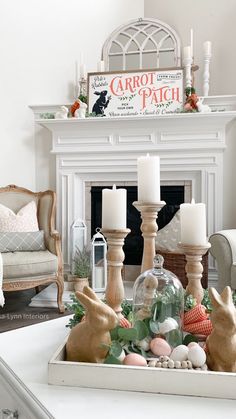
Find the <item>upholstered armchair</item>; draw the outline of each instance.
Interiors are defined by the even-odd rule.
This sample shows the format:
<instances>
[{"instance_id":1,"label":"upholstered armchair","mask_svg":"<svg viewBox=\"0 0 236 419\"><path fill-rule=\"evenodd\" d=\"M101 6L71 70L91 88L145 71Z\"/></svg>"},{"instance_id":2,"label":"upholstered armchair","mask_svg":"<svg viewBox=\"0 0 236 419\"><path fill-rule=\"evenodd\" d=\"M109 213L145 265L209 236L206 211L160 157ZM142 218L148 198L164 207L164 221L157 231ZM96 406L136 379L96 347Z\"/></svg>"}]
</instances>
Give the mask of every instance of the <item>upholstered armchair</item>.
<instances>
[{"instance_id":1,"label":"upholstered armchair","mask_svg":"<svg viewBox=\"0 0 236 419\"><path fill-rule=\"evenodd\" d=\"M209 241L211 244L210 254L216 259L218 275L218 284L217 288L221 291L228 285L233 289L236 289L236 229L229 230L223 230L215 233L210 236Z\"/></svg>"},{"instance_id":2,"label":"upholstered armchair","mask_svg":"<svg viewBox=\"0 0 236 419\"><path fill-rule=\"evenodd\" d=\"M53 282L57 283L57 300L59 311L64 313L64 306L62 302L62 296L64 287L63 274L63 268L61 248L61 241L59 233L55 229L56 196L54 192L49 190L48 191L35 193L29 190L13 185L0 188L0 203L11 210L16 214L25 206L33 201L35 202L37 210L36 216L38 221L38 228L41 234L43 230L44 241L42 250L27 251L27 248L20 251L2 251L3 267L3 291L12 291L29 289L41 285ZM4 234L0 233L3 237Z\"/></svg>"}]
</instances>

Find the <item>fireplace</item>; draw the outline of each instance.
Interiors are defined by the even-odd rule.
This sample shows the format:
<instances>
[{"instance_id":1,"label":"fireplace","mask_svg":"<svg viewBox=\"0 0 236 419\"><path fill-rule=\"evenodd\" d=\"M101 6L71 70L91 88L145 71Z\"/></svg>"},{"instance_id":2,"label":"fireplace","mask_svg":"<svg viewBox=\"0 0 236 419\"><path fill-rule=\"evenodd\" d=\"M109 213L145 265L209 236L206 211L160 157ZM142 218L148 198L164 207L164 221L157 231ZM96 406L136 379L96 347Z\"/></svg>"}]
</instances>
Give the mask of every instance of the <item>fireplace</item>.
<instances>
[{"instance_id":1,"label":"fireplace","mask_svg":"<svg viewBox=\"0 0 236 419\"><path fill-rule=\"evenodd\" d=\"M127 189L127 227L130 228L131 232L126 238L124 248L125 258L124 265L141 265L143 249L143 240L140 229L141 222L140 213L133 207L132 203L137 200L137 186L119 186ZM159 213L158 218L158 226L159 230L169 223L179 208L181 203L185 202L185 185L163 185L161 188L161 200L165 200L166 204ZM91 238L96 230L96 228L101 226L102 195L102 189L112 186L91 186L90 192L91 194L91 210L85 211L91 213Z\"/></svg>"},{"instance_id":2,"label":"fireplace","mask_svg":"<svg viewBox=\"0 0 236 419\"><path fill-rule=\"evenodd\" d=\"M183 184L188 181L191 186L191 190L185 202L190 202L191 197L195 198L196 202L206 202L207 216L207 231L208 235L223 228L223 205L224 197L223 182L224 166L223 156L226 145L226 125L235 118L236 100L235 96L223 97L210 97L204 99L214 111L208 114L177 114L161 115L153 117L90 118L66 120L36 120L41 126L50 130L52 134L52 144L51 153L56 154L56 187L58 203L57 216L57 227L62 235L62 246L65 270L69 269L71 239L70 231L73 221L78 218L85 220L91 235L91 220L87 219L87 209L89 205L90 193L85 193L93 186L112 186L111 181L118 186L134 186L137 179L137 158L147 153L160 156L161 170L161 184ZM58 106L38 106L32 107L37 119L41 113L58 110ZM45 129L37 129L36 134L37 138L44 136L44 141L48 140ZM212 273L212 280L216 279L214 263L210 257L210 269Z\"/></svg>"}]
</instances>

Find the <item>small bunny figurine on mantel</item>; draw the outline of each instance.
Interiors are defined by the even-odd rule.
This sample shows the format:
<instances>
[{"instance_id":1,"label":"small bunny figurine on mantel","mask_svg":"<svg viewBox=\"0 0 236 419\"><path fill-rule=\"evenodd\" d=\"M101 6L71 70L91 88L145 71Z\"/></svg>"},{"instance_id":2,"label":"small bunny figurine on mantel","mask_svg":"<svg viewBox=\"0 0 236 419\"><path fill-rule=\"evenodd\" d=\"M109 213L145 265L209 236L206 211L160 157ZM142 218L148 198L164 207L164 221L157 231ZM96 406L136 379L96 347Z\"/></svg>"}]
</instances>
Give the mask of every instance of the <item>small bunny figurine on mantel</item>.
<instances>
[{"instance_id":1,"label":"small bunny figurine on mantel","mask_svg":"<svg viewBox=\"0 0 236 419\"><path fill-rule=\"evenodd\" d=\"M114 310L100 300L89 286L85 286L83 292L76 292L76 296L86 310L85 315L85 320L72 328L66 346L66 361L80 362L103 363L104 360L109 350L104 345L108 346L111 344L110 331L118 325L118 318Z\"/></svg>"},{"instance_id":2,"label":"small bunny figurine on mantel","mask_svg":"<svg viewBox=\"0 0 236 419\"><path fill-rule=\"evenodd\" d=\"M214 371L229 372L236 372L236 309L233 303L231 290L229 286L227 286L220 295L215 288L210 288L209 293L213 308L211 318L213 329L212 333L208 337L206 341L207 364L209 368Z\"/></svg>"},{"instance_id":3,"label":"small bunny figurine on mantel","mask_svg":"<svg viewBox=\"0 0 236 419\"><path fill-rule=\"evenodd\" d=\"M84 118L86 117L87 105L87 104L83 102L79 99L78 100L79 107L75 110L74 115L75 118Z\"/></svg>"},{"instance_id":4,"label":"small bunny figurine on mantel","mask_svg":"<svg viewBox=\"0 0 236 419\"><path fill-rule=\"evenodd\" d=\"M59 110L55 113L55 119L67 119L68 117L68 109L67 107L63 105L64 106L61 106Z\"/></svg>"}]
</instances>

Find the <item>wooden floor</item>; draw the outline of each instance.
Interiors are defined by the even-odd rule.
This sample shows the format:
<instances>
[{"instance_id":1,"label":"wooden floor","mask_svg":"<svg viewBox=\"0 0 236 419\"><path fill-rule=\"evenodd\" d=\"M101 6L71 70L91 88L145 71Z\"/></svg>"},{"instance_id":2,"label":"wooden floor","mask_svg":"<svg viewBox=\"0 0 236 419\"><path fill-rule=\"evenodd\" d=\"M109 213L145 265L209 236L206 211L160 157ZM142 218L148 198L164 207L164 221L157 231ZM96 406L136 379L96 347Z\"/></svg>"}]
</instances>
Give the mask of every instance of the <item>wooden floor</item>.
<instances>
[{"instance_id":1,"label":"wooden floor","mask_svg":"<svg viewBox=\"0 0 236 419\"><path fill-rule=\"evenodd\" d=\"M29 307L28 305L35 294L35 289L32 289L23 291L4 292L5 304L3 308L0 307L0 333L3 332L38 323L57 318L61 316L70 314L67 310L64 314L60 314L56 308L41 308Z\"/></svg>"}]
</instances>

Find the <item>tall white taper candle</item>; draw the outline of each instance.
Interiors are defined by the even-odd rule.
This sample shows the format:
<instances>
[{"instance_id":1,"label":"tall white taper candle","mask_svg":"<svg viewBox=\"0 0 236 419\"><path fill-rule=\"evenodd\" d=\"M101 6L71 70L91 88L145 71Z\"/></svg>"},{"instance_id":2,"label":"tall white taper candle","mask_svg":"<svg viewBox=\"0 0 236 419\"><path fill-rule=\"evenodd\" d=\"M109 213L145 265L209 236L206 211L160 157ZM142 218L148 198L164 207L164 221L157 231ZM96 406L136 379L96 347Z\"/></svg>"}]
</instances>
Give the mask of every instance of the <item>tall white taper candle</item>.
<instances>
[{"instance_id":1,"label":"tall white taper candle","mask_svg":"<svg viewBox=\"0 0 236 419\"><path fill-rule=\"evenodd\" d=\"M151 156L150 157L148 153L147 156L139 157L137 162L138 168L138 200L147 203L155 203L160 202L160 160L159 156Z\"/></svg>"},{"instance_id":2,"label":"tall white taper candle","mask_svg":"<svg viewBox=\"0 0 236 419\"><path fill-rule=\"evenodd\" d=\"M102 228L109 230L115 230L126 229L127 207L127 189L117 189L115 184L112 189L103 189L102 194Z\"/></svg>"},{"instance_id":3,"label":"tall white taper candle","mask_svg":"<svg viewBox=\"0 0 236 419\"><path fill-rule=\"evenodd\" d=\"M195 57L194 56L193 47L193 30L191 27L190 34L190 42L191 54L191 58Z\"/></svg>"}]
</instances>

